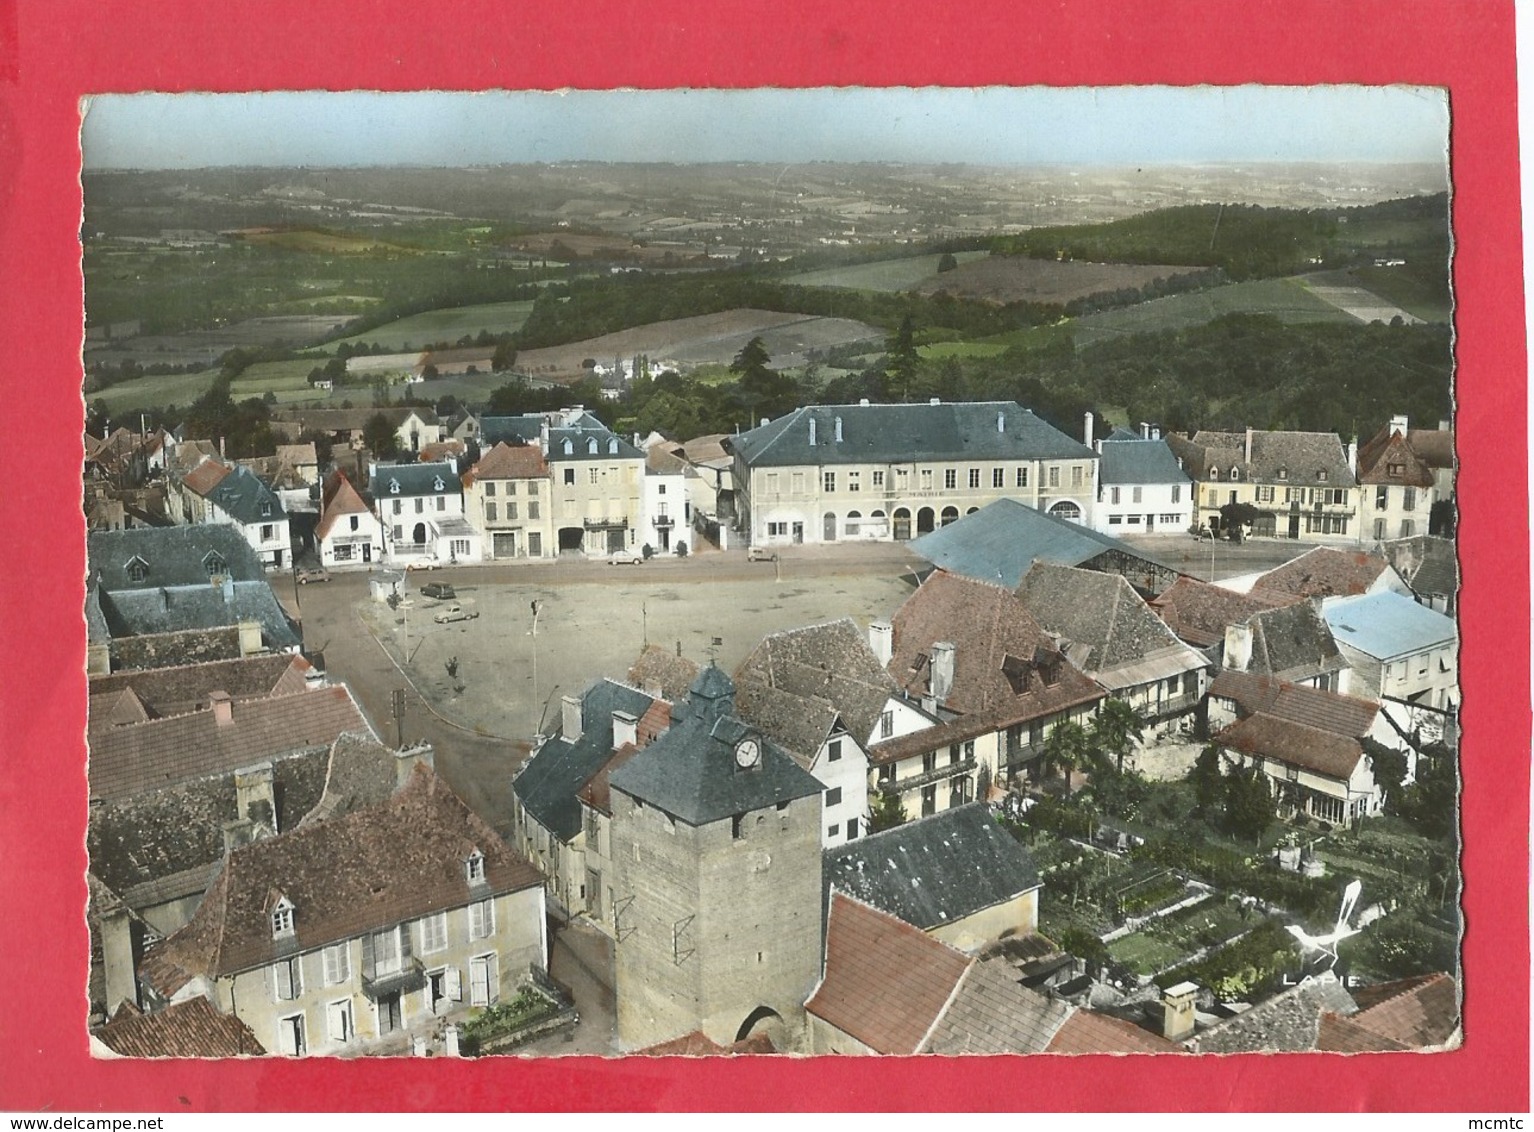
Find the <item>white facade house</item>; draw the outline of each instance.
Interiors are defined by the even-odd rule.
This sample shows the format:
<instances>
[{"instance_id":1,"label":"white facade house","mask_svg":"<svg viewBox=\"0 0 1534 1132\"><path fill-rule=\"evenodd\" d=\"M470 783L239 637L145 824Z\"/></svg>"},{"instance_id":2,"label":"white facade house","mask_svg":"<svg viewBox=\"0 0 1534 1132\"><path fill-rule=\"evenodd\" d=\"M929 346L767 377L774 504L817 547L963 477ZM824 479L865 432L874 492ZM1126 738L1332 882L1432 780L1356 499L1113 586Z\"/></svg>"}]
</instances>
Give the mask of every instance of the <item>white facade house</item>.
<instances>
[{"instance_id":1,"label":"white facade house","mask_svg":"<svg viewBox=\"0 0 1534 1132\"><path fill-rule=\"evenodd\" d=\"M315 533L316 549L321 565L327 568L368 567L383 560L383 528L379 519L366 504L342 471L336 469L327 477L322 491L320 513Z\"/></svg>"},{"instance_id":2,"label":"white facade house","mask_svg":"<svg viewBox=\"0 0 1534 1132\"><path fill-rule=\"evenodd\" d=\"M1195 486L1157 430L1145 424L1140 435L1119 428L1095 445L1101 457L1096 506L1093 511L1093 529L1115 535L1183 532L1192 526L1195 507Z\"/></svg>"},{"instance_id":3,"label":"white facade house","mask_svg":"<svg viewBox=\"0 0 1534 1132\"><path fill-rule=\"evenodd\" d=\"M182 522L227 525L237 528L266 568L273 571L291 564L289 519L280 498L249 469L240 464L228 464L209 458L202 461L182 476L174 478L169 491L168 504L173 516L179 511Z\"/></svg>"},{"instance_id":4,"label":"white facade house","mask_svg":"<svg viewBox=\"0 0 1534 1132\"><path fill-rule=\"evenodd\" d=\"M692 544L691 525L692 509L688 494L686 477L678 460L676 469L656 468L653 451L647 459L643 482L640 539L661 554L671 552L679 540Z\"/></svg>"},{"instance_id":5,"label":"white facade house","mask_svg":"<svg viewBox=\"0 0 1534 1132\"><path fill-rule=\"evenodd\" d=\"M482 535L464 516L462 484L452 461L372 466L370 480L376 513L382 526L386 561L395 566L431 561L446 565L480 560L482 552Z\"/></svg>"},{"instance_id":6,"label":"white facade house","mask_svg":"<svg viewBox=\"0 0 1534 1132\"><path fill-rule=\"evenodd\" d=\"M1353 671L1350 693L1376 700L1390 699L1452 712L1459 704L1457 669L1458 646L1455 620L1397 593L1387 592L1324 599L1321 613Z\"/></svg>"}]
</instances>

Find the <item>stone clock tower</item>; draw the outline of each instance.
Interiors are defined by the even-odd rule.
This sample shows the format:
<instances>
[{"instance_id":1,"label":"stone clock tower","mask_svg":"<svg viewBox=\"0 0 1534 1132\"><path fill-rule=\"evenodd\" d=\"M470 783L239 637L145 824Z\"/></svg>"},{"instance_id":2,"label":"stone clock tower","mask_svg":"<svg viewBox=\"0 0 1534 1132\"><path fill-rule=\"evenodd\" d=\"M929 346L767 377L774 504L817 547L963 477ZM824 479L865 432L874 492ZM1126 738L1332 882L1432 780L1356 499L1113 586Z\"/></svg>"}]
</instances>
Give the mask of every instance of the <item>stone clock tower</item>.
<instances>
[{"instance_id":1,"label":"stone clock tower","mask_svg":"<svg viewBox=\"0 0 1534 1132\"><path fill-rule=\"evenodd\" d=\"M672 711L672 728L611 773L616 998L619 1044L628 1051L699 1031L724 1046L753 1033L767 1033L781 1052L804 1049L804 1003L818 980L822 954L821 889L821 785L786 753L733 715L734 685L727 675L711 664Z\"/></svg>"}]
</instances>

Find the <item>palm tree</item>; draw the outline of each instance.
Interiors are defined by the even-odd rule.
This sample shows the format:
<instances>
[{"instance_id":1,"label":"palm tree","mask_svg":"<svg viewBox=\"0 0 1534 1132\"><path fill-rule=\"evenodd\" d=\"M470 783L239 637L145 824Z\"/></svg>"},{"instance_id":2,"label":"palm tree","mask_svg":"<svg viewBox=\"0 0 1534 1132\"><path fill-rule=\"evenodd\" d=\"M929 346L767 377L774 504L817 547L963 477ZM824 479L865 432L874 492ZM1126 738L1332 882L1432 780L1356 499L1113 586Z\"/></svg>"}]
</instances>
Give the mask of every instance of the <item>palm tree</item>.
<instances>
[{"instance_id":1,"label":"palm tree","mask_svg":"<svg viewBox=\"0 0 1534 1132\"><path fill-rule=\"evenodd\" d=\"M1143 735L1144 721L1139 712L1125 700L1118 698L1109 698L1102 705L1092 725L1091 740L1099 750L1115 756L1117 772L1122 774L1125 757Z\"/></svg>"},{"instance_id":2,"label":"palm tree","mask_svg":"<svg viewBox=\"0 0 1534 1132\"><path fill-rule=\"evenodd\" d=\"M1063 771L1069 793L1069 777L1071 772L1087 763L1092 752L1092 744L1086 729L1076 722L1068 721L1056 725L1044 743L1043 759L1047 768Z\"/></svg>"}]
</instances>

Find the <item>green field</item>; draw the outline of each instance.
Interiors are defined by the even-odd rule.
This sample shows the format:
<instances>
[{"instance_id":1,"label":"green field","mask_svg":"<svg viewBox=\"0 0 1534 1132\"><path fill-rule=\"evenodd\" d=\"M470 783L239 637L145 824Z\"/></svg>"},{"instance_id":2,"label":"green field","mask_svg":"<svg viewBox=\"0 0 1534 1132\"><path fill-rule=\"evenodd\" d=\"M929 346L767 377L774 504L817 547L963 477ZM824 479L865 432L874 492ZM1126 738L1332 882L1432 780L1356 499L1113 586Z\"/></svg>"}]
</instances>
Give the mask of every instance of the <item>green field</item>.
<instances>
[{"instance_id":1,"label":"green field","mask_svg":"<svg viewBox=\"0 0 1534 1132\"><path fill-rule=\"evenodd\" d=\"M523 300L433 310L407 317L366 332L327 343L325 348L330 349L342 343L376 343L390 350L417 349L433 342L455 342L465 335L476 336L484 330L492 334L510 333L522 328L531 310L533 301Z\"/></svg>"},{"instance_id":2,"label":"green field","mask_svg":"<svg viewBox=\"0 0 1534 1132\"><path fill-rule=\"evenodd\" d=\"M929 360L940 360L952 357L992 357L1005 353L1011 344L988 339L982 340L939 342L917 348L920 356Z\"/></svg>"},{"instance_id":3,"label":"green field","mask_svg":"<svg viewBox=\"0 0 1534 1132\"><path fill-rule=\"evenodd\" d=\"M784 282L801 285L886 292L899 292L909 290L937 273L937 266L942 257L939 253L810 271L787 277ZM988 253L982 251L954 252L955 259L962 263L985 257Z\"/></svg>"},{"instance_id":4,"label":"green field","mask_svg":"<svg viewBox=\"0 0 1534 1132\"><path fill-rule=\"evenodd\" d=\"M1448 322L1452 314L1452 304L1445 291L1445 279L1437 272L1422 272L1413 266L1394 268L1366 266L1355 269L1347 274L1353 276L1350 281L1359 285L1417 317L1430 322Z\"/></svg>"},{"instance_id":5,"label":"green field","mask_svg":"<svg viewBox=\"0 0 1534 1132\"><path fill-rule=\"evenodd\" d=\"M1109 954L1115 962L1122 964L1137 974L1149 976L1178 962L1186 953L1184 949L1144 932L1135 932L1108 943Z\"/></svg>"},{"instance_id":6,"label":"green field","mask_svg":"<svg viewBox=\"0 0 1534 1132\"><path fill-rule=\"evenodd\" d=\"M319 364L311 358L255 363L241 372L231 385L231 397L237 402L253 397L262 397L269 392L273 393L279 403L322 400L328 396L327 392L313 390L308 383L308 374Z\"/></svg>"},{"instance_id":7,"label":"green field","mask_svg":"<svg viewBox=\"0 0 1534 1132\"><path fill-rule=\"evenodd\" d=\"M87 404L93 404L98 400L104 403L110 414L169 405L187 406L208 389L217 373L216 368L191 373L167 375L150 375L132 379L85 395Z\"/></svg>"},{"instance_id":8,"label":"green field","mask_svg":"<svg viewBox=\"0 0 1534 1132\"><path fill-rule=\"evenodd\" d=\"M1301 284L1291 278L1249 281L1157 299L1127 307L1083 316L1065 323L1079 347L1130 334L1185 328L1205 324L1223 315L1239 312L1271 315L1285 322L1315 322L1356 323L1349 315L1307 291Z\"/></svg>"}]
</instances>

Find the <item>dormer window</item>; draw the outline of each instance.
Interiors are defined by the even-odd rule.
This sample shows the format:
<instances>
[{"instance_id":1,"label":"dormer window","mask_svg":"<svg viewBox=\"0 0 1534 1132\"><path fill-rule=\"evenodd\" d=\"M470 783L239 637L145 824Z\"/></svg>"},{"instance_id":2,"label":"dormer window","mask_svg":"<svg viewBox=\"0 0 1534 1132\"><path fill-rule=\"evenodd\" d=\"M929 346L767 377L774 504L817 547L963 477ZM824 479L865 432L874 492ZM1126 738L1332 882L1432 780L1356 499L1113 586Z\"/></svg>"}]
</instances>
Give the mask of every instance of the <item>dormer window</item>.
<instances>
[{"instance_id":1,"label":"dormer window","mask_svg":"<svg viewBox=\"0 0 1534 1132\"><path fill-rule=\"evenodd\" d=\"M615 437L608 440L608 454L613 455L617 455L619 450L618 441Z\"/></svg>"},{"instance_id":2,"label":"dormer window","mask_svg":"<svg viewBox=\"0 0 1534 1132\"><path fill-rule=\"evenodd\" d=\"M594 455L598 454L598 443L596 437L588 438L587 449L589 455Z\"/></svg>"},{"instance_id":3,"label":"dormer window","mask_svg":"<svg viewBox=\"0 0 1534 1132\"><path fill-rule=\"evenodd\" d=\"M1286 481L1288 478L1288 472L1287 468L1279 468L1277 472L1277 479L1281 481Z\"/></svg>"},{"instance_id":4,"label":"dormer window","mask_svg":"<svg viewBox=\"0 0 1534 1132\"><path fill-rule=\"evenodd\" d=\"M434 490L438 492L445 490L445 484L443 479L439 475L434 479L433 484Z\"/></svg>"},{"instance_id":5,"label":"dormer window","mask_svg":"<svg viewBox=\"0 0 1534 1132\"><path fill-rule=\"evenodd\" d=\"M466 879L472 883L484 882L485 878L485 857L476 849L465 861L465 867Z\"/></svg>"},{"instance_id":6,"label":"dormer window","mask_svg":"<svg viewBox=\"0 0 1534 1132\"><path fill-rule=\"evenodd\" d=\"M294 917L295 906L283 896L278 902L271 914L271 925L273 938L278 939L292 936L295 932Z\"/></svg>"},{"instance_id":7,"label":"dormer window","mask_svg":"<svg viewBox=\"0 0 1534 1132\"><path fill-rule=\"evenodd\" d=\"M209 577L221 576L227 573L228 568L225 559L216 552L210 552L204 559L205 568Z\"/></svg>"},{"instance_id":8,"label":"dormer window","mask_svg":"<svg viewBox=\"0 0 1534 1132\"><path fill-rule=\"evenodd\" d=\"M562 446L563 455L573 455L573 446L572 441L567 438L563 441Z\"/></svg>"},{"instance_id":9,"label":"dormer window","mask_svg":"<svg viewBox=\"0 0 1534 1132\"><path fill-rule=\"evenodd\" d=\"M142 558L135 556L127 563L126 568L129 578L135 582L142 582L147 579L149 571L148 563Z\"/></svg>"},{"instance_id":10,"label":"dormer window","mask_svg":"<svg viewBox=\"0 0 1534 1132\"><path fill-rule=\"evenodd\" d=\"M1230 472L1229 479L1233 482L1239 481L1240 477L1240 468L1233 466Z\"/></svg>"},{"instance_id":11,"label":"dormer window","mask_svg":"<svg viewBox=\"0 0 1534 1132\"><path fill-rule=\"evenodd\" d=\"M1209 478L1213 481L1218 481L1220 477L1219 468L1212 466L1209 469Z\"/></svg>"},{"instance_id":12,"label":"dormer window","mask_svg":"<svg viewBox=\"0 0 1534 1132\"><path fill-rule=\"evenodd\" d=\"M270 502L263 502L261 505L261 513L262 517L270 517L272 513L272 506Z\"/></svg>"},{"instance_id":13,"label":"dormer window","mask_svg":"<svg viewBox=\"0 0 1534 1132\"><path fill-rule=\"evenodd\" d=\"M1325 470L1320 470L1317 474L1317 478L1318 482L1328 482L1328 472Z\"/></svg>"},{"instance_id":14,"label":"dormer window","mask_svg":"<svg viewBox=\"0 0 1534 1132\"><path fill-rule=\"evenodd\" d=\"M388 485L389 492L392 494L399 494L401 487L399 481L396 479L391 478Z\"/></svg>"}]
</instances>

